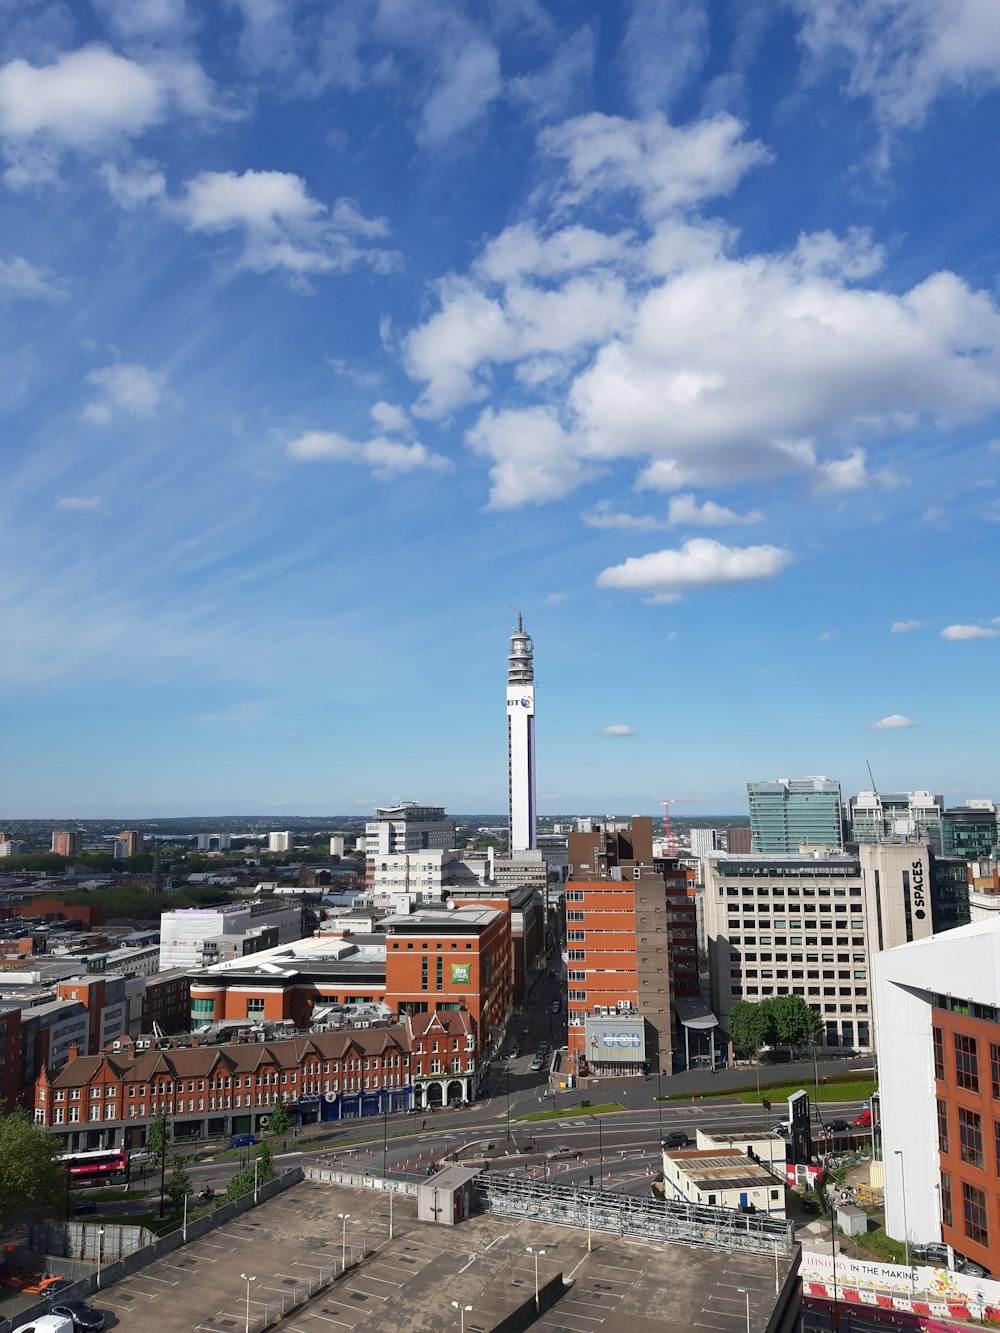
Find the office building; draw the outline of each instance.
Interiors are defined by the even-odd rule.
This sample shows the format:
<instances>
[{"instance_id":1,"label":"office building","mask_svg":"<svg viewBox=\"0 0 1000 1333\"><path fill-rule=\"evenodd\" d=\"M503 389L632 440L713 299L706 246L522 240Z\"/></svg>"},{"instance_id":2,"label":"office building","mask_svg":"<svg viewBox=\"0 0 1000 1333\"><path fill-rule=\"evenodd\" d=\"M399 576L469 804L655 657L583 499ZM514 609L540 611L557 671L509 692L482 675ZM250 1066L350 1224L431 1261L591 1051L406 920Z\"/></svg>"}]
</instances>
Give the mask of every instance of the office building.
<instances>
[{"instance_id":1,"label":"office building","mask_svg":"<svg viewBox=\"0 0 1000 1333\"><path fill-rule=\"evenodd\" d=\"M860 792L847 802L848 841L855 844L897 840L927 841L935 852L941 852L941 818L944 804L942 796L925 791L914 791L902 793L881 793L872 790Z\"/></svg>"},{"instance_id":2,"label":"office building","mask_svg":"<svg viewBox=\"0 0 1000 1333\"><path fill-rule=\"evenodd\" d=\"M713 828L693 827L689 831L689 844L692 855L699 856L707 855L719 849L719 839L718 830Z\"/></svg>"},{"instance_id":3,"label":"office building","mask_svg":"<svg viewBox=\"0 0 1000 1333\"><path fill-rule=\"evenodd\" d=\"M82 850L83 844L83 836L82 832L61 830L52 832L51 839L51 853L66 857L74 856Z\"/></svg>"},{"instance_id":4,"label":"office building","mask_svg":"<svg viewBox=\"0 0 1000 1333\"><path fill-rule=\"evenodd\" d=\"M569 877L566 882L566 933L568 1040L571 1069L575 1074L614 1075L640 1074L648 1067L661 1074L672 1074L680 1026L675 1003L679 996L698 997L697 945L693 874L672 858L654 858L652 850L652 819L635 816L626 831L605 828L595 821L592 832L569 834Z\"/></svg>"},{"instance_id":5,"label":"office building","mask_svg":"<svg viewBox=\"0 0 1000 1333\"><path fill-rule=\"evenodd\" d=\"M231 834L198 834L196 844L197 850L202 852L225 851L231 848Z\"/></svg>"},{"instance_id":6,"label":"office building","mask_svg":"<svg viewBox=\"0 0 1000 1333\"><path fill-rule=\"evenodd\" d=\"M873 954L932 934L935 929L956 924L949 899L938 909L931 858L927 844L861 844L857 856L834 852L792 856L717 854L704 861L706 927L713 1007L722 1019L736 1000L756 1001L779 995L800 995L823 1018L825 1046L868 1050L872 1040L870 959Z\"/></svg>"},{"instance_id":7,"label":"office building","mask_svg":"<svg viewBox=\"0 0 1000 1333\"><path fill-rule=\"evenodd\" d=\"M329 841L329 853L331 857L343 857L345 853L345 838L342 833L337 835L331 835Z\"/></svg>"},{"instance_id":8,"label":"office building","mask_svg":"<svg viewBox=\"0 0 1000 1333\"><path fill-rule=\"evenodd\" d=\"M456 823L446 817L444 807L428 806L409 801L390 807L376 807L374 819L365 822L364 851L366 859L366 888L370 889L374 881L376 860L429 849L449 849L455 846Z\"/></svg>"},{"instance_id":9,"label":"office building","mask_svg":"<svg viewBox=\"0 0 1000 1333\"><path fill-rule=\"evenodd\" d=\"M730 826L725 831L725 849L730 852L734 852L743 854L748 853L752 850L752 833L749 826Z\"/></svg>"},{"instance_id":10,"label":"office building","mask_svg":"<svg viewBox=\"0 0 1000 1333\"><path fill-rule=\"evenodd\" d=\"M275 831L268 834L268 844L267 851L273 853L280 853L290 851L292 844L292 834L288 831Z\"/></svg>"},{"instance_id":11,"label":"office building","mask_svg":"<svg viewBox=\"0 0 1000 1333\"><path fill-rule=\"evenodd\" d=\"M0 858L3 858L20 855L27 850L27 845L21 841L19 841L8 837L0 840Z\"/></svg>"},{"instance_id":12,"label":"office building","mask_svg":"<svg viewBox=\"0 0 1000 1333\"><path fill-rule=\"evenodd\" d=\"M370 873L366 878L366 896L379 905L391 904L393 899L405 894L414 903L440 903L453 888L484 883L490 868L490 861L485 854L467 853L453 849L434 848L373 857Z\"/></svg>"},{"instance_id":13,"label":"office building","mask_svg":"<svg viewBox=\"0 0 1000 1333\"><path fill-rule=\"evenodd\" d=\"M947 857L956 857L969 861L993 855L998 845L997 810L993 801L977 800L967 802L962 806L945 810L941 817L941 843L943 855Z\"/></svg>"},{"instance_id":14,"label":"office building","mask_svg":"<svg viewBox=\"0 0 1000 1333\"><path fill-rule=\"evenodd\" d=\"M997 1148L1000 1144L1000 918L994 916L933 938L918 940L880 955L874 961L876 1035L880 1081L881 1134L887 1233L894 1238L914 1242L940 1241L994 1273L1000 1272L1000 1193L997 1189Z\"/></svg>"},{"instance_id":15,"label":"office building","mask_svg":"<svg viewBox=\"0 0 1000 1333\"><path fill-rule=\"evenodd\" d=\"M302 933L302 911L300 907L261 897L250 902L236 903L218 907L177 909L161 914L159 970L202 965L209 958L217 957L220 946L272 927L278 934L272 944L282 944L299 939Z\"/></svg>"},{"instance_id":16,"label":"office building","mask_svg":"<svg viewBox=\"0 0 1000 1333\"><path fill-rule=\"evenodd\" d=\"M752 782L747 785L753 851L767 855L786 855L814 849L839 850L843 845L840 783L827 778L818 776L801 779L780 778L771 782Z\"/></svg>"},{"instance_id":17,"label":"office building","mask_svg":"<svg viewBox=\"0 0 1000 1333\"><path fill-rule=\"evenodd\" d=\"M524 632L522 618L519 614L516 631L510 636L506 696L508 759L509 831L508 849L512 855L536 848L535 704L533 644L530 636Z\"/></svg>"}]
</instances>

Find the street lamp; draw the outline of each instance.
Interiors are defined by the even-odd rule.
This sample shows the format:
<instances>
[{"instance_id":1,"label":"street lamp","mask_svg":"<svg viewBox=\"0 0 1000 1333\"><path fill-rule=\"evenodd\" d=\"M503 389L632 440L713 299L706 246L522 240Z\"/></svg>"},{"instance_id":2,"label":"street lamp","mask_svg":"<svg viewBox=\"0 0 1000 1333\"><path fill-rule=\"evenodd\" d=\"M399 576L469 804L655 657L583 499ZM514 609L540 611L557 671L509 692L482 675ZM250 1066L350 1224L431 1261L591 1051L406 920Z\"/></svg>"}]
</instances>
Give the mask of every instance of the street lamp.
<instances>
[{"instance_id":1,"label":"street lamp","mask_svg":"<svg viewBox=\"0 0 1000 1333\"><path fill-rule=\"evenodd\" d=\"M245 1333L250 1333L250 1302L251 1284L258 1279L253 1275L248 1275L245 1273L241 1273L241 1278L246 1282L246 1304Z\"/></svg>"},{"instance_id":2,"label":"street lamp","mask_svg":"<svg viewBox=\"0 0 1000 1333\"><path fill-rule=\"evenodd\" d=\"M530 1246L526 1248L527 1253L532 1254L534 1258L535 1276L535 1298L536 1312L540 1311L539 1281L538 1264L539 1258L546 1253L544 1249L535 1250Z\"/></svg>"},{"instance_id":3,"label":"street lamp","mask_svg":"<svg viewBox=\"0 0 1000 1333\"><path fill-rule=\"evenodd\" d=\"M348 1213L338 1213L337 1217L342 1220L343 1225L342 1248L342 1272L346 1271L346 1231L347 1221L352 1216Z\"/></svg>"},{"instance_id":4,"label":"street lamp","mask_svg":"<svg viewBox=\"0 0 1000 1333\"><path fill-rule=\"evenodd\" d=\"M259 1158L255 1156L254 1163L254 1185L253 1192L254 1204L256 1205L258 1201L258 1178Z\"/></svg>"},{"instance_id":5,"label":"street lamp","mask_svg":"<svg viewBox=\"0 0 1000 1333\"><path fill-rule=\"evenodd\" d=\"M603 1165L604 1161L603 1152L603 1136L602 1121L601 1117L597 1117L599 1133L599 1189L603 1192Z\"/></svg>"},{"instance_id":6,"label":"street lamp","mask_svg":"<svg viewBox=\"0 0 1000 1333\"><path fill-rule=\"evenodd\" d=\"M101 1285L101 1269L103 1245L103 1238L105 1233L103 1225L98 1228L97 1237L98 1241L97 1250L97 1261L96 1284L98 1289Z\"/></svg>"},{"instance_id":7,"label":"street lamp","mask_svg":"<svg viewBox=\"0 0 1000 1333\"><path fill-rule=\"evenodd\" d=\"M750 1294L748 1289L742 1288L736 1288L737 1292L744 1294L746 1302L746 1333L750 1333Z\"/></svg>"},{"instance_id":8,"label":"street lamp","mask_svg":"<svg viewBox=\"0 0 1000 1333\"><path fill-rule=\"evenodd\" d=\"M471 1304L464 1305L457 1301L452 1299L451 1305L460 1311L460 1333L464 1333L464 1314L473 1310Z\"/></svg>"},{"instance_id":9,"label":"street lamp","mask_svg":"<svg viewBox=\"0 0 1000 1333\"><path fill-rule=\"evenodd\" d=\"M901 1150L894 1150L894 1156L900 1157L900 1166L902 1201L904 1229L904 1243L905 1263L908 1268L910 1264L910 1256L906 1207L905 1167L903 1154Z\"/></svg>"}]
</instances>

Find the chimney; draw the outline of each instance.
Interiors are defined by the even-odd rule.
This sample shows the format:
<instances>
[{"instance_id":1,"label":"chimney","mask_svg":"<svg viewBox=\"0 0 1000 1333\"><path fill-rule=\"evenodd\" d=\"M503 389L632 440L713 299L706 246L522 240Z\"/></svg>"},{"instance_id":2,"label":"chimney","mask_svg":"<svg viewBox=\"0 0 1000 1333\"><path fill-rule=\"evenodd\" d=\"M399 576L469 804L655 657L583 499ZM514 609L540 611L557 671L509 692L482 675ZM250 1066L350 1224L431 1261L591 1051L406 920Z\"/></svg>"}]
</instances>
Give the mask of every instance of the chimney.
<instances>
[{"instance_id":1,"label":"chimney","mask_svg":"<svg viewBox=\"0 0 1000 1333\"><path fill-rule=\"evenodd\" d=\"M67 1054L67 1061L69 1062L78 1058L79 1052L78 1046L76 1044L72 1044L68 1047Z\"/></svg>"}]
</instances>

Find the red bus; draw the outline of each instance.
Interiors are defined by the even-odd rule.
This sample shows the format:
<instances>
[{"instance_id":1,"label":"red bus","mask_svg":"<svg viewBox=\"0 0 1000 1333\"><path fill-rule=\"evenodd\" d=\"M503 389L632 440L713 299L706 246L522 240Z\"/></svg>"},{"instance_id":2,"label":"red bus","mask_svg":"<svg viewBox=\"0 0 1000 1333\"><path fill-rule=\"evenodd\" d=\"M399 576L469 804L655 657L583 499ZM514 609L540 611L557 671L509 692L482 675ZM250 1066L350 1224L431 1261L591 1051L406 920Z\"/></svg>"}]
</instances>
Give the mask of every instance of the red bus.
<instances>
[{"instance_id":1,"label":"red bus","mask_svg":"<svg viewBox=\"0 0 1000 1333\"><path fill-rule=\"evenodd\" d=\"M124 1148L118 1148L63 1154L56 1159L65 1164L71 1185L90 1186L102 1184L109 1180L127 1179L129 1171L128 1155Z\"/></svg>"}]
</instances>

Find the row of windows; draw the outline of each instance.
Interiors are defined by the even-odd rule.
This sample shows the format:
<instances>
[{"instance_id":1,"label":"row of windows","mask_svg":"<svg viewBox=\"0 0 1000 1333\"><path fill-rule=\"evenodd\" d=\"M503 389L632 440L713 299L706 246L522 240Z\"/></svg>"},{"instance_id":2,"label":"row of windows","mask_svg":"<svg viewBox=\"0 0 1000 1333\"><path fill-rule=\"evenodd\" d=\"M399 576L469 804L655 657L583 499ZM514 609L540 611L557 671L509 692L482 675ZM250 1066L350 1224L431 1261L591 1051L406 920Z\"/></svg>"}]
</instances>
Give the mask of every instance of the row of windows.
<instances>
[{"instance_id":1,"label":"row of windows","mask_svg":"<svg viewBox=\"0 0 1000 1333\"><path fill-rule=\"evenodd\" d=\"M980 1074L979 1043L976 1037L960 1032L952 1033L956 1085L974 1093L980 1093ZM935 1078L943 1081L947 1076L944 1033L940 1027L934 1026L932 1030ZM1000 1100L1000 1044L991 1042L989 1048L991 1094L994 1099Z\"/></svg>"},{"instance_id":2,"label":"row of windows","mask_svg":"<svg viewBox=\"0 0 1000 1333\"><path fill-rule=\"evenodd\" d=\"M726 896L731 897L737 896L782 897L786 895L790 897L815 897L831 897L831 889L827 887L795 886L749 887L726 886ZM849 890L844 888L833 888L832 896L837 897L861 897L861 887L850 885ZM718 890L718 896L722 896L721 886Z\"/></svg>"}]
</instances>

